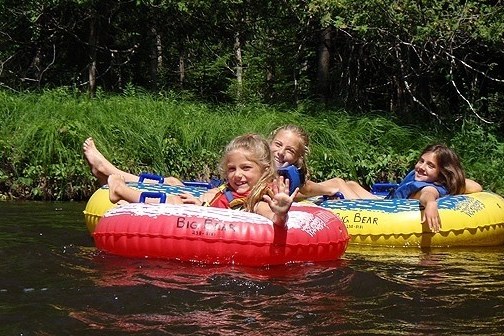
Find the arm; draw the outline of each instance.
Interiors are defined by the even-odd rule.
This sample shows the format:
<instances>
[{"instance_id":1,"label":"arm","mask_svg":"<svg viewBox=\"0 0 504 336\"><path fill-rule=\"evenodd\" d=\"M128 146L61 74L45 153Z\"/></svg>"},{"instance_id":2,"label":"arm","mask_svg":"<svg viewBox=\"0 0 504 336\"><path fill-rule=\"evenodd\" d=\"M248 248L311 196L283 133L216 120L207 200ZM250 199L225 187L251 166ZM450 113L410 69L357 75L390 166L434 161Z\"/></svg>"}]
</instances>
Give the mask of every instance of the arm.
<instances>
[{"instance_id":1,"label":"arm","mask_svg":"<svg viewBox=\"0 0 504 336\"><path fill-rule=\"evenodd\" d=\"M412 198L417 198L424 207L422 219L422 223L427 222L427 223L432 232L439 232L441 226L441 222L438 209L437 200L439 198L439 194L435 187L428 186L423 188L415 194Z\"/></svg>"},{"instance_id":2,"label":"arm","mask_svg":"<svg viewBox=\"0 0 504 336\"><path fill-rule=\"evenodd\" d=\"M465 187L464 194L468 194L477 192L481 192L483 189L481 185L475 181L470 179L465 179Z\"/></svg>"}]
</instances>

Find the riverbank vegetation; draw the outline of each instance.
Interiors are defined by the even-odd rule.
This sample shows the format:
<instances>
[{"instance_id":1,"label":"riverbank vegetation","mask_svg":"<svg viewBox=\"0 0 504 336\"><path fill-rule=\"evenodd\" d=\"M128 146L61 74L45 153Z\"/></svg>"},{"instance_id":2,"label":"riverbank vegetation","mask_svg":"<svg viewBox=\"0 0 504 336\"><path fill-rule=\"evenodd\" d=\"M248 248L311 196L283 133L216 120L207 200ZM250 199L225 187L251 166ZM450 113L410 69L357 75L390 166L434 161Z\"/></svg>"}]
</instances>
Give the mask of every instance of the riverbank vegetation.
<instances>
[{"instance_id":1,"label":"riverbank vegetation","mask_svg":"<svg viewBox=\"0 0 504 336\"><path fill-rule=\"evenodd\" d=\"M217 174L217 165L223 146L236 135L247 132L257 132L266 136L278 126L287 123L302 125L311 135L311 150L309 161L313 178L318 181L336 176L348 179L355 179L368 186L376 181L394 181L403 176L414 163L420 150L428 143L441 141L454 147L460 155L468 176L482 183L486 189L504 194L504 178L501 173L504 165L504 142L488 128L468 119L454 132L447 133L444 128L430 128L400 125L388 119L370 114L356 117L341 110L327 110L321 105L300 104L295 108L272 107L257 103L246 105L216 105L190 101L171 94L152 94L133 91L119 95L98 97L93 99L70 90L60 89L47 91L41 94L0 92L0 192L3 198L46 200L83 200L88 198L97 187L96 182L82 156L82 144L86 137L92 136L105 156L122 169L136 173L144 171L176 176L186 180L207 180Z\"/></svg>"}]
</instances>

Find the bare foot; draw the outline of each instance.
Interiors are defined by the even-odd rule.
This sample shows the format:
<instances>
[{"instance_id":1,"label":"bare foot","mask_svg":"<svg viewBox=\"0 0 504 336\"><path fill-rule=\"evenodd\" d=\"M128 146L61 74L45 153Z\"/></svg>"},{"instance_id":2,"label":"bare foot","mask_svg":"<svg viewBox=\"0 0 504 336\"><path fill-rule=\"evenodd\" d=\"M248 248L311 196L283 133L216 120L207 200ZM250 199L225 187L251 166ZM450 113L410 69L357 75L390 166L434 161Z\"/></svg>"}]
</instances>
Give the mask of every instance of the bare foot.
<instances>
[{"instance_id":1,"label":"bare foot","mask_svg":"<svg viewBox=\"0 0 504 336\"><path fill-rule=\"evenodd\" d=\"M96 147L93 139L90 137L84 141L83 146L83 151L84 157L91 169L92 174L98 179L101 185L107 184L107 178L111 175L119 172L102 154Z\"/></svg>"},{"instance_id":2,"label":"bare foot","mask_svg":"<svg viewBox=\"0 0 504 336\"><path fill-rule=\"evenodd\" d=\"M113 174L108 177L107 181L109 188L109 198L112 203L116 203L122 200L123 198L121 197L122 193L122 190L126 190L123 188L128 188L122 176Z\"/></svg>"}]
</instances>

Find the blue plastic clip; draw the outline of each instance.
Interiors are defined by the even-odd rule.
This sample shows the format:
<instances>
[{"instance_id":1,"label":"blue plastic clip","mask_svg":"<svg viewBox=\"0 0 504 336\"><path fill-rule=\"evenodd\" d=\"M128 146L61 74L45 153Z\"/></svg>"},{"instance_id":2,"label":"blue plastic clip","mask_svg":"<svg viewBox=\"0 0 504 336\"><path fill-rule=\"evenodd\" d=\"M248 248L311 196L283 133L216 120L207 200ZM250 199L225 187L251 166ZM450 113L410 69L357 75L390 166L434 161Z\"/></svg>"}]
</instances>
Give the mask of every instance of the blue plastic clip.
<instances>
[{"instance_id":1,"label":"blue plastic clip","mask_svg":"<svg viewBox=\"0 0 504 336\"><path fill-rule=\"evenodd\" d=\"M183 183L185 186L194 187L201 187L209 189L211 188L210 184L206 182L196 181L183 181Z\"/></svg>"},{"instance_id":2,"label":"blue plastic clip","mask_svg":"<svg viewBox=\"0 0 504 336\"><path fill-rule=\"evenodd\" d=\"M139 184L143 183L145 179L155 180L159 182L161 184L163 184L164 180L164 177L159 175L148 173L147 173L144 172L139 175Z\"/></svg>"},{"instance_id":3,"label":"blue plastic clip","mask_svg":"<svg viewBox=\"0 0 504 336\"><path fill-rule=\"evenodd\" d=\"M160 203L166 203L166 194L162 192L142 192L140 196L139 201L141 203L145 203L145 199L148 198L158 198L160 199Z\"/></svg>"}]
</instances>

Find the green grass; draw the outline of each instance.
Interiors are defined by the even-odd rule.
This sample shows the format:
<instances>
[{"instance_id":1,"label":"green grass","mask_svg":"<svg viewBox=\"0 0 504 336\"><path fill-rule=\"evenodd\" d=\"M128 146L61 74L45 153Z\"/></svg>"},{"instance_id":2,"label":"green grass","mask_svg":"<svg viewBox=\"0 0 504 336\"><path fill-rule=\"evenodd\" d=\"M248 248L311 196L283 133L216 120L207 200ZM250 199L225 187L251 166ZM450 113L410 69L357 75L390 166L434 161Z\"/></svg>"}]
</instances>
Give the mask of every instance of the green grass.
<instances>
[{"instance_id":1,"label":"green grass","mask_svg":"<svg viewBox=\"0 0 504 336\"><path fill-rule=\"evenodd\" d=\"M415 161L420 150L428 143L439 140L454 146L461 156L468 175L482 183L486 188L504 195L504 178L500 175L504 154L504 144L496 137L473 122L468 122L455 134L442 135L418 127L397 125L391 120L371 115L356 118L343 111L324 109L314 105L302 105L296 109L288 110L255 104L249 105L218 106L185 100L168 95L135 94L102 97L91 99L68 90L60 89L37 94L29 93L14 94L0 91L0 119L0 194L5 198L16 198L50 200L87 199L96 188L95 182L82 156L82 143L88 136L92 136L103 154L121 169L135 173L145 171L174 176L187 180L203 180L217 174L217 166L223 146L235 136L247 132L255 132L268 136L272 130L285 123L298 124L307 130L311 140L309 163L313 180L321 180L337 176L347 179L355 179L368 186L378 180L395 180L401 178Z\"/></svg>"}]
</instances>

